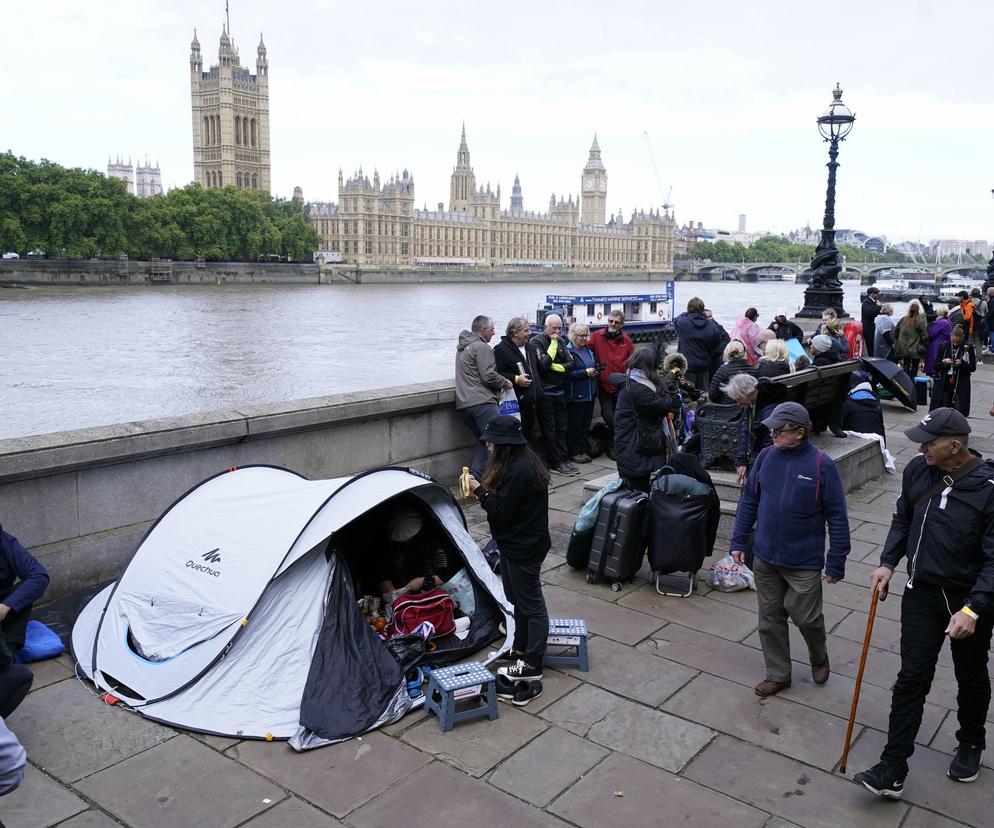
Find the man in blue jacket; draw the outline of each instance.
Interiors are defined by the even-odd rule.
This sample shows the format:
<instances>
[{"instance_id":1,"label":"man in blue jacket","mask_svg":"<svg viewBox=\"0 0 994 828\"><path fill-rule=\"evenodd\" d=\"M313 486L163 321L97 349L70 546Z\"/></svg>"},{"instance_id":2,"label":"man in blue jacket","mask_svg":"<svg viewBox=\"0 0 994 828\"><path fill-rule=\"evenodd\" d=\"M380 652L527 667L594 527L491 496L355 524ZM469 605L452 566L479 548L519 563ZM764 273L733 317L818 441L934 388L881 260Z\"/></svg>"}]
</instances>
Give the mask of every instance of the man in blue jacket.
<instances>
[{"instance_id":1,"label":"man in blue jacket","mask_svg":"<svg viewBox=\"0 0 994 828\"><path fill-rule=\"evenodd\" d=\"M850 541L845 492L840 474L834 462L808 440L811 424L807 410L797 402L780 403L763 422L771 433L773 444L758 455L740 495L730 553L737 563L743 563L748 537L755 527L753 543L755 581L758 599L759 633L766 666L766 679L754 688L756 695L769 697L791 685L791 662L787 618L795 623L807 643L814 683L825 684L830 672L822 598L822 569L829 585L843 580ZM827 522L830 541L827 562L825 552L825 527Z\"/></svg>"},{"instance_id":2,"label":"man in blue jacket","mask_svg":"<svg viewBox=\"0 0 994 828\"><path fill-rule=\"evenodd\" d=\"M15 537L0 527L0 626L10 649L15 651L23 646L31 608L42 597L50 581L47 571L21 544Z\"/></svg>"}]
</instances>

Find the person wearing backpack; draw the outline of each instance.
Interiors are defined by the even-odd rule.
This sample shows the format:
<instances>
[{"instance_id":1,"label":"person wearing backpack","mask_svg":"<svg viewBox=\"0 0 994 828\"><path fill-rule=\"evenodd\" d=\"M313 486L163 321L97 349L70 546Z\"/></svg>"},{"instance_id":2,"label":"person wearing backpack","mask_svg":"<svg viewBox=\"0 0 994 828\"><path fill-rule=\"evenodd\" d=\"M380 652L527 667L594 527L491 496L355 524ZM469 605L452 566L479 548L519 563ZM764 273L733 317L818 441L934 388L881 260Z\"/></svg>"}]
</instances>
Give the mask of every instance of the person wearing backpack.
<instances>
[{"instance_id":1,"label":"person wearing backpack","mask_svg":"<svg viewBox=\"0 0 994 828\"><path fill-rule=\"evenodd\" d=\"M813 681L820 685L828 681L830 670L822 597L822 570L829 585L843 580L846 559L851 547L844 486L836 464L810 442L811 420L806 408L796 402L783 402L762 422L770 431L774 443L759 454L740 495L730 550L735 563L743 564L750 534L753 534L754 575L758 601L759 635L766 666L766 678L753 689L759 697L771 697L792 684L788 621L792 620L801 632L808 647ZM825 527L827 522L830 540L827 561L825 553Z\"/></svg>"},{"instance_id":2,"label":"person wearing backpack","mask_svg":"<svg viewBox=\"0 0 994 828\"><path fill-rule=\"evenodd\" d=\"M504 658L512 663L498 669L497 693L521 707L541 695L544 658L549 629L549 618L540 580L542 564L551 547L548 508L549 471L528 445L518 420L512 416L500 415L486 426L484 436L490 453L481 482L469 477L469 488L486 513L492 537L497 542L501 557L500 573L506 597L514 604L514 633L512 646Z\"/></svg>"}]
</instances>

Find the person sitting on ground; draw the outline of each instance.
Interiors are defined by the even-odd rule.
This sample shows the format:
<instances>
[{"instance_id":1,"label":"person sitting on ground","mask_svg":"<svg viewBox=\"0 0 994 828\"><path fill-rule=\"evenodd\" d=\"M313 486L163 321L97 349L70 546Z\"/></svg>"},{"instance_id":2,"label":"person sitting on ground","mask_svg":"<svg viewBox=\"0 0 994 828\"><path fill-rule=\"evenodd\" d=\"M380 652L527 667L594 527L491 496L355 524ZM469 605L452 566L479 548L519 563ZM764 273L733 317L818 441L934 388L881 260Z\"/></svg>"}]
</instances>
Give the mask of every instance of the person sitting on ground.
<instances>
[{"instance_id":1,"label":"person sitting on ground","mask_svg":"<svg viewBox=\"0 0 994 828\"><path fill-rule=\"evenodd\" d=\"M721 355L723 332L716 323L705 315L704 303L698 296L688 300L687 311L676 318L674 324L678 340L677 351L685 356L688 362L687 379L700 389L708 388L716 356Z\"/></svg>"},{"instance_id":2,"label":"person sitting on ground","mask_svg":"<svg viewBox=\"0 0 994 828\"><path fill-rule=\"evenodd\" d=\"M928 335L929 343L923 365L923 372L929 376L934 375L939 356L944 346L951 338L952 326L948 319L949 311L947 307L940 306L936 312L936 317L929 329Z\"/></svg>"},{"instance_id":3,"label":"person sitting on ground","mask_svg":"<svg viewBox=\"0 0 994 828\"><path fill-rule=\"evenodd\" d=\"M8 647L2 632L0 632L0 719L5 719L10 716L27 695L33 683L33 672L22 664L16 664L12 653Z\"/></svg>"},{"instance_id":4,"label":"person sitting on ground","mask_svg":"<svg viewBox=\"0 0 994 828\"><path fill-rule=\"evenodd\" d=\"M878 399L870 382L863 382L856 384L851 390L842 408L842 428L847 431L862 434L878 434L886 441L886 434L882 410Z\"/></svg>"},{"instance_id":5,"label":"person sitting on ground","mask_svg":"<svg viewBox=\"0 0 994 828\"><path fill-rule=\"evenodd\" d=\"M470 478L469 487L486 514L491 534L501 551L500 574L506 596L514 608L514 634L511 648L504 659L514 663L499 668L497 693L521 707L542 693L543 664L549 629L549 618L540 577L543 562L551 547L549 524L548 470L527 444L517 420L510 416L499 416L488 425L485 436L491 450L482 481Z\"/></svg>"},{"instance_id":6,"label":"person sitting on ground","mask_svg":"<svg viewBox=\"0 0 994 828\"><path fill-rule=\"evenodd\" d=\"M633 488L648 492L652 473L663 467L675 447L675 435L667 415L679 409L679 400L668 394L656 371L654 352L649 349L637 349L629 360L627 374L622 380L615 415L615 445L618 473Z\"/></svg>"},{"instance_id":7,"label":"person sitting on ground","mask_svg":"<svg viewBox=\"0 0 994 828\"><path fill-rule=\"evenodd\" d=\"M967 342L962 327L956 326L952 331L950 340L940 352L933 381L932 395L930 410L942 407L953 408L965 417L969 417L971 402L971 374L976 370L977 362L976 351L972 343Z\"/></svg>"},{"instance_id":8,"label":"person sitting on ground","mask_svg":"<svg viewBox=\"0 0 994 828\"><path fill-rule=\"evenodd\" d=\"M15 537L0 526L0 629L5 637L7 646L14 652L24 646L27 625L33 605L45 594L49 581L49 576L45 567L26 550Z\"/></svg>"},{"instance_id":9,"label":"person sitting on ground","mask_svg":"<svg viewBox=\"0 0 994 828\"><path fill-rule=\"evenodd\" d=\"M709 401L718 404L727 404L732 401L722 392L721 387L727 384L730 379L737 374L744 373L752 375L756 375L756 369L747 361L744 343L734 340L725 347L723 355L723 363L714 374L708 390Z\"/></svg>"},{"instance_id":10,"label":"person sitting on ground","mask_svg":"<svg viewBox=\"0 0 994 828\"><path fill-rule=\"evenodd\" d=\"M785 340L773 339L766 343L765 355L760 359L757 369L757 377L773 378L794 372L794 367L790 360L787 346Z\"/></svg>"},{"instance_id":11,"label":"person sitting on ground","mask_svg":"<svg viewBox=\"0 0 994 828\"><path fill-rule=\"evenodd\" d=\"M796 339L800 341L803 337L803 332L797 324L787 319L785 309L778 309L776 315L771 323L768 327L769 330L773 331L777 338L783 340Z\"/></svg>"},{"instance_id":12,"label":"person sitting on ground","mask_svg":"<svg viewBox=\"0 0 994 828\"><path fill-rule=\"evenodd\" d=\"M892 355L894 345L896 341L896 324L893 318L894 309L891 304L886 303L880 306L879 313L875 318L874 329L873 356L895 361Z\"/></svg>"},{"instance_id":13,"label":"person sitting on ground","mask_svg":"<svg viewBox=\"0 0 994 828\"><path fill-rule=\"evenodd\" d=\"M598 370L594 353L587 344L590 334L588 326L583 323L575 322L570 325L568 336L569 340L568 348L573 358L574 367L567 375L569 381L566 387L567 417L567 450L571 463L591 463L589 437L594 405L597 398L597 378Z\"/></svg>"}]
</instances>

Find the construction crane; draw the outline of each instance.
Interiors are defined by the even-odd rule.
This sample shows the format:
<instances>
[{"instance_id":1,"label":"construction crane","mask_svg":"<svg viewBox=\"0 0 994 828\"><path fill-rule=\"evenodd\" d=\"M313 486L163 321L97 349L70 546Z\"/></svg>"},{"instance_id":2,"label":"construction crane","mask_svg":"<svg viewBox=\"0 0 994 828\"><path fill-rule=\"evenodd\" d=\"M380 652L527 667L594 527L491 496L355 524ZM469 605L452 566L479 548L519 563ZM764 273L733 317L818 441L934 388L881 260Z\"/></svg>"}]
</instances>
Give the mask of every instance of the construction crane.
<instances>
[{"instance_id":1,"label":"construction crane","mask_svg":"<svg viewBox=\"0 0 994 828\"><path fill-rule=\"evenodd\" d=\"M652 166L659 191L663 196L663 186L659 174L650 138L648 132L644 131L643 133L647 146ZM670 197L672 193L672 186L670 186L663 199L662 208L667 211L674 206L670 201Z\"/></svg>"}]
</instances>

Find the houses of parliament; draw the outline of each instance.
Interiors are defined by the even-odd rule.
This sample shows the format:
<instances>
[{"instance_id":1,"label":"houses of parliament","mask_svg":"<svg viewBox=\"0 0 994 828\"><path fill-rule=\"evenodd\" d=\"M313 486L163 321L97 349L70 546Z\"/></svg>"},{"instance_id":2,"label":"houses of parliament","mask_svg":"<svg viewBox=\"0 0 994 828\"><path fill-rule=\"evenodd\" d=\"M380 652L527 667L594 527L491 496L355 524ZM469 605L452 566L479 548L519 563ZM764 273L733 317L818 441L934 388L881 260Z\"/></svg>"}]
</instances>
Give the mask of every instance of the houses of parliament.
<instances>
[{"instance_id":1,"label":"houses of parliament","mask_svg":"<svg viewBox=\"0 0 994 828\"><path fill-rule=\"evenodd\" d=\"M464 126L451 178L448 209L440 202L436 210L415 209L414 176L406 170L383 181L375 171L372 180L360 170L346 180L339 171L337 203L309 203L309 219L322 239L324 250L339 252L342 263L379 266L461 266L585 268L672 271L675 221L667 211L636 211L629 217L607 215L607 174L596 135L581 175L579 198L551 196L547 212L525 211L520 181L516 175L508 208L501 206L501 188L477 187Z\"/></svg>"},{"instance_id":2,"label":"houses of parliament","mask_svg":"<svg viewBox=\"0 0 994 828\"><path fill-rule=\"evenodd\" d=\"M508 207L502 206L501 188L477 187L464 125L451 178L448 209L440 202L436 210L415 209L414 176L406 170L383 181L375 171L371 179L360 170L346 180L339 171L337 203L312 203L306 206L309 219L321 238L327 260L362 266L416 266L528 267L673 270L675 220L667 210L634 211L629 217L607 214L607 174L596 135L580 177L580 196L550 197L547 212L525 210L520 181L516 176ZM206 188L230 186L270 192L269 69L267 50L260 36L254 75L240 64L238 51L225 26L220 37L218 63L204 72L200 45L195 32L190 55L194 180Z\"/></svg>"}]
</instances>

